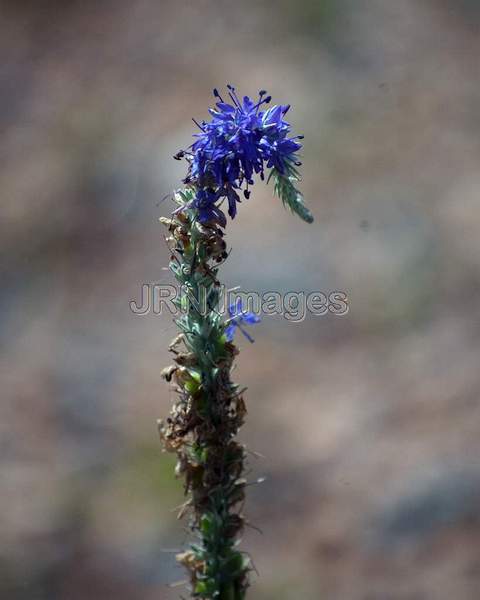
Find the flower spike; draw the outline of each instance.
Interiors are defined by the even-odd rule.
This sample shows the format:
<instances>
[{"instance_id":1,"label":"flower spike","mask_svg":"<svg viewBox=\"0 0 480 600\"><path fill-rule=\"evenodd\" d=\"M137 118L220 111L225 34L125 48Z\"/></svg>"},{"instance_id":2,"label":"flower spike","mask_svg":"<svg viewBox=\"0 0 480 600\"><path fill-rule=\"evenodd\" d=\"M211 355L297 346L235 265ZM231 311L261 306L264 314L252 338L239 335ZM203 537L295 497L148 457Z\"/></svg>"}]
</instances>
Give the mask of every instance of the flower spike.
<instances>
[{"instance_id":1,"label":"flower spike","mask_svg":"<svg viewBox=\"0 0 480 600\"><path fill-rule=\"evenodd\" d=\"M199 123L194 120L199 129L189 150L177 153L174 158L189 163L184 188L173 195L177 206L170 218L160 219L168 229L167 241L172 251L170 269L183 290L176 302L182 314L175 320L180 332L170 346L175 364L162 370L162 377L175 384L178 397L167 419L159 422L159 430L165 449L177 454L176 474L183 477L187 500L180 512L190 514L189 526L198 541L176 557L189 573L192 597L205 600L244 600L252 567L249 557L237 548L245 520L242 511L247 483L243 477L247 450L234 439L244 421L246 410L242 389L231 381L231 372L238 350L233 341L237 329L252 343L252 338L246 327L261 321L256 314L244 310L240 301L230 305L226 317L221 312L220 282L217 278L219 267L228 256L224 233L227 223L224 207L232 220L236 215L242 194L247 200L257 175L263 181L267 170L274 183L274 192L290 210L307 222L314 220L295 184L300 179L298 154L303 136L291 136L291 128L284 118L290 105L266 106L272 100L265 90L260 90L257 103L245 95L241 102L233 86L227 85L229 102L225 102L217 89L212 90L217 103L209 111L212 119Z\"/></svg>"}]
</instances>

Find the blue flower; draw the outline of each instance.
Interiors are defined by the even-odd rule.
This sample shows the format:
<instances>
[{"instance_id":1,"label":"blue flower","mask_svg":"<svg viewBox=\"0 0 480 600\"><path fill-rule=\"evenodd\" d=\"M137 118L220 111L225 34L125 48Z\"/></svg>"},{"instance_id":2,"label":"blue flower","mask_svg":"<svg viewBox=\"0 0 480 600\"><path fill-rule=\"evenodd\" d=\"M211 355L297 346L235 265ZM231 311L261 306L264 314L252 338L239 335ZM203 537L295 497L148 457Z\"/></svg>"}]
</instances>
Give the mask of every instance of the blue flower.
<instances>
[{"instance_id":1,"label":"blue flower","mask_svg":"<svg viewBox=\"0 0 480 600\"><path fill-rule=\"evenodd\" d=\"M202 218L207 219L215 209L211 206L219 199L226 198L228 202L228 212L231 218L235 217L240 196L237 190L243 189L244 196L248 199L250 193L248 187L254 183L254 175L259 174L263 180L265 168L275 168L282 174L287 170L289 163L298 164L296 153L300 150L301 145L298 141L302 136L288 137L291 131L290 124L283 119L290 106L277 105L263 111L261 107L271 101L271 97L263 90L259 92L259 98L256 103L246 95L241 102L233 87L228 86L231 103L225 102L216 89L213 94L218 100L214 109L208 109L212 120L198 124L201 132L195 135L197 139L192 145L189 155L190 169L187 182L194 181L200 192L206 193L197 196L194 206L202 210ZM216 189L216 192L206 192L205 189ZM212 194L216 195L215 201Z\"/></svg>"},{"instance_id":2,"label":"blue flower","mask_svg":"<svg viewBox=\"0 0 480 600\"><path fill-rule=\"evenodd\" d=\"M217 193L209 189L199 189L191 205L194 208L198 209L198 218L201 223L203 223L214 220L218 222L224 228L226 224L226 219L225 215L215 203L219 197Z\"/></svg>"},{"instance_id":3,"label":"blue flower","mask_svg":"<svg viewBox=\"0 0 480 600\"><path fill-rule=\"evenodd\" d=\"M230 343L233 339L237 328L241 331L244 336L253 344L254 340L244 328L242 324L244 323L251 324L256 324L261 320L255 313L242 310L242 303L240 299L238 299L236 305L233 304L229 306L228 311L230 318L227 322L228 324L225 329L225 336Z\"/></svg>"}]
</instances>

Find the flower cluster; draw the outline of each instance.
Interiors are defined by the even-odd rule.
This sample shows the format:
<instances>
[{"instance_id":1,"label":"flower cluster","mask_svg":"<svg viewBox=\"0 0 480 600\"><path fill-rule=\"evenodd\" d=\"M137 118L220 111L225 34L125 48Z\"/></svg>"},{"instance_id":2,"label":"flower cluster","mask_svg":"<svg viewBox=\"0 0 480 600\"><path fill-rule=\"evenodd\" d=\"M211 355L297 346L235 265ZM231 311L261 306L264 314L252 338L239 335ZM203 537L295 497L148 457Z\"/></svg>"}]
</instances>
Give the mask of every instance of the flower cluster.
<instances>
[{"instance_id":1,"label":"flower cluster","mask_svg":"<svg viewBox=\"0 0 480 600\"><path fill-rule=\"evenodd\" d=\"M284 118L290 105L275 105L267 109L263 108L272 100L263 89L259 93L259 98L256 103L246 95L241 102L233 87L228 85L228 91L231 103L225 102L215 88L214 95L217 99L216 109L208 109L213 119L197 124L201 131L194 136L198 139L191 145L191 152L180 154L187 157L190 163L190 168L186 183L194 183L198 191L191 207L198 209L200 222L206 222L214 218L224 227L226 223L225 216L216 203L223 198L228 200L228 213L233 219L237 211L237 204L240 200L239 190L243 190L243 196L249 197L249 186L254 184L254 174L259 174L263 181L265 169L273 169L280 175L289 176L294 165L299 166L297 154L301 147L299 141L303 136L289 137L291 126Z\"/></svg>"}]
</instances>

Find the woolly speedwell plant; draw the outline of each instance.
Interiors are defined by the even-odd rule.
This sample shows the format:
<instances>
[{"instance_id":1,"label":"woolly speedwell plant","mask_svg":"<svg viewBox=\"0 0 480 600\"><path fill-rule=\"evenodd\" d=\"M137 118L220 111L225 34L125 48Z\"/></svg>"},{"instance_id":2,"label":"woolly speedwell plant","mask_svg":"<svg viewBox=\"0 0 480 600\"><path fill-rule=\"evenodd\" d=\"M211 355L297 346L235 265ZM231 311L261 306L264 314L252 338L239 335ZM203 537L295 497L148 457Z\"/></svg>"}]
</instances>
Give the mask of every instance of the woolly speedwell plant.
<instances>
[{"instance_id":1,"label":"woolly speedwell plant","mask_svg":"<svg viewBox=\"0 0 480 600\"><path fill-rule=\"evenodd\" d=\"M313 218L295 184L299 179L297 154L301 147L299 140L303 136L290 137L290 126L284 118L290 106L278 105L266 108L272 99L262 90L256 102L245 96L241 102L232 86L228 86L228 102L215 89L216 107L208 110L212 119L197 124L200 130L189 150L179 152L174 158L187 160L188 169L183 188L173 195L178 206L170 218L160 218L169 230L167 241L172 251L170 267L182 290L177 300L182 315L175 321L180 331L170 346L176 364L163 370L163 377L174 382L178 397L167 420L159 422L159 430L166 449L178 455L176 474L183 477L187 500L179 514L190 514L189 526L198 540L176 558L188 569L193 597L216 600L241 600L245 598L251 564L248 556L236 549L245 520L241 512L245 497L246 481L243 477L246 449L234 439L246 416L243 392L231 379L231 369L238 350L233 343L235 329L239 329L253 342L243 325L259 321L256 315L243 311L240 304L230 307L225 318L219 310L220 297L219 266L228 256L224 235L227 220L222 208L226 202L230 218L235 218L241 192L247 200L256 175L265 180L265 170L269 171L268 180L273 179L274 192L291 211L310 224Z\"/></svg>"}]
</instances>

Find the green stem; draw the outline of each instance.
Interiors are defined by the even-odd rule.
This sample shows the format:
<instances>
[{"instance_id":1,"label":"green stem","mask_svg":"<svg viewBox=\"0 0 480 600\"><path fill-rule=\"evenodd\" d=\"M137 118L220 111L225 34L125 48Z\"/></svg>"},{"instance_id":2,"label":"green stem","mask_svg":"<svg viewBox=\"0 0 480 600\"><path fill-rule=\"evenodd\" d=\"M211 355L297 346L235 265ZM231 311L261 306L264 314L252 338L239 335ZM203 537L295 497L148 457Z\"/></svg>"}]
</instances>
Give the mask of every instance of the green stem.
<instances>
[{"instance_id":1,"label":"green stem","mask_svg":"<svg viewBox=\"0 0 480 600\"><path fill-rule=\"evenodd\" d=\"M179 396L166 422L161 424L160 431L167 450L174 451L178 455L177 473L183 475L188 499L186 505L190 510L190 527L200 541L177 558L189 570L193 597L211 600L243 600L247 586L247 574L250 569L249 559L235 548L244 522L240 509L244 499L245 481L241 478L244 466L245 449L233 439L243 422L245 407L237 386L229 379L234 358L239 351L225 339L223 318L216 310L219 300L218 264L225 256L225 245L221 231L215 223L204 225L198 224L196 211L186 207L190 193L188 189L179 195L181 207L172 219L163 219L172 235L167 239L172 245L172 258L170 266L179 283L186 287L198 301L205 292L208 308L206 315L183 292L178 304L189 309L176 321L183 335L172 344L176 365L165 370L166 379L174 378ZM182 343L184 347L183 353L177 349Z\"/></svg>"}]
</instances>

